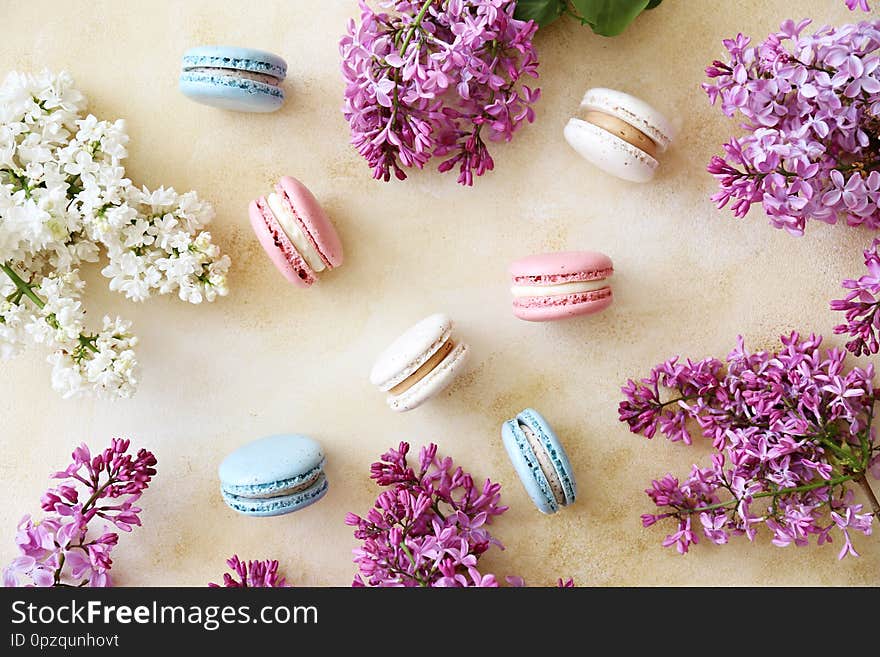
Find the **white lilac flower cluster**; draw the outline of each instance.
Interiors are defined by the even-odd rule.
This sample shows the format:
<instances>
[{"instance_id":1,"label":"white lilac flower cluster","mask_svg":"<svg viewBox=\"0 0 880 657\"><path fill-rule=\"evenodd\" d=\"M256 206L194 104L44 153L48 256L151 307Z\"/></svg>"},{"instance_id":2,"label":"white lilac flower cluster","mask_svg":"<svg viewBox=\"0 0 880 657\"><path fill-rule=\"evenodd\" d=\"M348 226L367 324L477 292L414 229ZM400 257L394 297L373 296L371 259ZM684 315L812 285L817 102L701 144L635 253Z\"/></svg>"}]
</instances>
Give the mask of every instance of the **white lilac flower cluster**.
<instances>
[{"instance_id":1,"label":"white lilac flower cluster","mask_svg":"<svg viewBox=\"0 0 880 657\"><path fill-rule=\"evenodd\" d=\"M124 121L101 121L86 112L86 100L67 73L24 74L13 72L0 85L0 359L15 357L27 344L43 344L51 350L52 386L67 398L90 393L104 398L129 397L137 385L137 363L133 349L137 342L129 322L105 316L99 331L90 333L81 299L84 286L79 274L81 263L96 262L103 249L109 262L102 270L111 288L138 302L154 294L176 293L183 301L198 303L226 295L229 258L221 253L204 227L213 218L213 209L193 192L179 194L172 188L140 189L124 176L127 138Z\"/></svg>"}]
</instances>

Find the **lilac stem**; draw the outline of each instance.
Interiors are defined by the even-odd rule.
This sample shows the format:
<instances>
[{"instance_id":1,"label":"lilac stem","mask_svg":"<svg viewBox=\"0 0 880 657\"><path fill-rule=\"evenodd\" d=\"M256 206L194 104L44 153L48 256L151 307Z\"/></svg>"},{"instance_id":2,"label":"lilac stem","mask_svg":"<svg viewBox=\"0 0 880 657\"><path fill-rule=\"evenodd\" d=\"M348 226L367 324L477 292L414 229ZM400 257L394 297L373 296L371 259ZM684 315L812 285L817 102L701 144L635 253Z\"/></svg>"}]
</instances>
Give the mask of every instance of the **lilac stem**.
<instances>
[{"instance_id":1,"label":"lilac stem","mask_svg":"<svg viewBox=\"0 0 880 657\"><path fill-rule=\"evenodd\" d=\"M414 35L416 30L420 25L425 16L430 5L433 4L434 0L426 0L413 22L409 27L400 50L400 55L404 54Z\"/></svg>"},{"instance_id":2,"label":"lilac stem","mask_svg":"<svg viewBox=\"0 0 880 657\"><path fill-rule=\"evenodd\" d=\"M40 298L34 291L32 285L25 281L6 263L0 263L0 269L11 281L16 287L18 291L17 297L25 296L41 310L45 308L45 301ZM99 353L94 343L94 337L81 334L78 339L81 345L95 353ZM54 320L54 314L46 318L51 327Z\"/></svg>"},{"instance_id":3,"label":"lilac stem","mask_svg":"<svg viewBox=\"0 0 880 657\"><path fill-rule=\"evenodd\" d=\"M838 477L827 480L816 481L811 483L795 487L786 488L772 491L763 491L749 496L754 499L769 497L775 497L783 495L814 490L826 487L832 487L858 478L854 475L843 475ZM690 515L733 505L738 505L741 501L740 497L729 500L691 509L680 509L679 512ZM880 510L879 505L876 510Z\"/></svg>"},{"instance_id":4,"label":"lilac stem","mask_svg":"<svg viewBox=\"0 0 880 657\"><path fill-rule=\"evenodd\" d=\"M401 540L400 546L404 552L408 559L412 565L414 572L416 566L414 558L411 551L406 545L404 540ZM411 577L417 581L421 587L426 587L427 584L413 572L412 574L408 573L406 575Z\"/></svg>"},{"instance_id":5,"label":"lilac stem","mask_svg":"<svg viewBox=\"0 0 880 657\"><path fill-rule=\"evenodd\" d=\"M108 480L104 485L97 488L87 502L82 506L82 511L88 510L97 500L106 488L114 482L115 473L108 473ZM54 586L61 586L61 578L66 559L63 551L60 555L58 566L54 574ZM84 538L81 541L79 546L73 546L76 547L82 547Z\"/></svg>"}]
</instances>

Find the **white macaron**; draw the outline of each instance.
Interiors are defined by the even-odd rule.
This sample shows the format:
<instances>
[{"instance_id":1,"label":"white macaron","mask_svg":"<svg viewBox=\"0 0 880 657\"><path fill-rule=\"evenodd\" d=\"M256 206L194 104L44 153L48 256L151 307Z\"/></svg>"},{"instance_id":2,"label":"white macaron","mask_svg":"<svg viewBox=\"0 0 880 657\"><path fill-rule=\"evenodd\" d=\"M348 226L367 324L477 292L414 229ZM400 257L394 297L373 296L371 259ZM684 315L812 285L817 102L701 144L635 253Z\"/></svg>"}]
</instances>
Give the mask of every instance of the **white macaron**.
<instances>
[{"instance_id":1,"label":"white macaron","mask_svg":"<svg viewBox=\"0 0 880 657\"><path fill-rule=\"evenodd\" d=\"M466 344L454 341L452 334L453 322L445 314L434 314L420 321L398 338L379 356L370 373L370 382L388 394L387 402L391 409L400 412L414 409L447 387L463 369L469 348Z\"/></svg>"},{"instance_id":2,"label":"white macaron","mask_svg":"<svg viewBox=\"0 0 880 657\"><path fill-rule=\"evenodd\" d=\"M659 164L657 156L665 151L673 139L674 131L668 120L659 112L643 101L623 92L605 88L595 88L587 91L581 103L578 114L570 119L564 129L564 135L568 143L583 157L606 172L623 179L635 182L647 182L651 180Z\"/></svg>"}]
</instances>

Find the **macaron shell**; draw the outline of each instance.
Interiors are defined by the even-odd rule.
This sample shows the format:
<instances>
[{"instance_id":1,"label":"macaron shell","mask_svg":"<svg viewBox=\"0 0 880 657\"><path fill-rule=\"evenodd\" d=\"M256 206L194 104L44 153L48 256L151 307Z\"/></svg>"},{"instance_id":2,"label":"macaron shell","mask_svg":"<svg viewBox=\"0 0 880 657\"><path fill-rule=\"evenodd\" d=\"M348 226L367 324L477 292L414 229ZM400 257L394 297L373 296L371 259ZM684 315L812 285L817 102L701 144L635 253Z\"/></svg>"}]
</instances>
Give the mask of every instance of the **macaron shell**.
<instances>
[{"instance_id":1,"label":"macaron shell","mask_svg":"<svg viewBox=\"0 0 880 657\"><path fill-rule=\"evenodd\" d=\"M509 271L513 281L518 284L528 284L528 281L520 281L521 278L541 279L541 283L548 284L560 282L595 280L609 276L613 273L613 262L608 256L602 253L593 251L574 251L570 252L558 252L526 256L511 263Z\"/></svg>"},{"instance_id":2,"label":"macaron shell","mask_svg":"<svg viewBox=\"0 0 880 657\"><path fill-rule=\"evenodd\" d=\"M542 442L564 490L566 500L565 505L569 505L575 502L577 494L577 488L572 467L565 450L551 426L539 412L531 408L527 408L517 415L517 420L530 428L535 436Z\"/></svg>"},{"instance_id":3,"label":"macaron shell","mask_svg":"<svg viewBox=\"0 0 880 657\"><path fill-rule=\"evenodd\" d=\"M577 118L571 118L565 126L564 136L569 145L585 159L604 171L619 178L633 182L644 183L652 180L659 163L648 154L616 136L592 124Z\"/></svg>"},{"instance_id":4,"label":"macaron shell","mask_svg":"<svg viewBox=\"0 0 880 657\"><path fill-rule=\"evenodd\" d=\"M223 493L239 497L257 499L274 497L296 492L300 488L304 489L308 487L307 484L316 482L323 472L324 460L322 459L319 464L304 473L288 477L282 477L274 480L269 478L264 481L255 477L247 483L235 484L221 481L221 489Z\"/></svg>"},{"instance_id":5,"label":"macaron shell","mask_svg":"<svg viewBox=\"0 0 880 657\"><path fill-rule=\"evenodd\" d=\"M658 148L659 153L665 151L674 137L674 129L666 117L647 103L638 98L620 91L606 88L595 88L587 91L582 101L581 106L588 109L594 109L616 117L638 129L654 141Z\"/></svg>"},{"instance_id":6,"label":"macaron shell","mask_svg":"<svg viewBox=\"0 0 880 657\"><path fill-rule=\"evenodd\" d=\"M247 443L230 453L217 468L222 487L231 487L256 486L263 484L270 484L307 475L324 464L324 455L321 446L311 438L300 434L276 434Z\"/></svg>"},{"instance_id":7,"label":"macaron shell","mask_svg":"<svg viewBox=\"0 0 880 657\"><path fill-rule=\"evenodd\" d=\"M264 198L258 201L251 201L249 208L250 223L254 232L263 248L279 272L291 283L302 288L306 288L312 285L316 280L315 275L303 258L299 254L283 230L266 205Z\"/></svg>"},{"instance_id":8,"label":"macaron shell","mask_svg":"<svg viewBox=\"0 0 880 657\"><path fill-rule=\"evenodd\" d=\"M505 422L502 426L502 440L511 462L528 495L540 512L550 515L557 512L559 507L553 495L550 484L540 467L539 463L520 426L518 420L514 419Z\"/></svg>"},{"instance_id":9,"label":"macaron shell","mask_svg":"<svg viewBox=\"0 0 880 657\"><path fill-rule=\"evenodd\" d=\"M610 287L598 291L579 294L544 297L523 297L515 299L513 303L513 313L518 319L534 322L556 321L584 315L594 314L606 309L613 303L613 293Z\"/></svg>"},{"instance_id":10,"label":"macaron shell","mask_svg":"<svg viewBox=\"0 0 880 657\"><path fill-rule=\"evenodd\" d=\"M186 71L181 73L179 80L179 90L186 96L199 103L231 111L262 113L274 112L281 107L284 101L284 92L279 87L231 75L210 74Z\"/></svg>"},{"instance_id":11,"label":"macaron shell","mask_svg":"<svg viewBox=\"0 0 880 657\"><path fill-rule=\"evenodd\" d=\"M390 408L397 412L405 412L416 408L448 387L459 374L463 371L466 364L469 351L468 344L459 343L439 365L410 389L399 395L389 395L386 400Z\"/></svg>"},{"instance_id":12,"label":"macaron shell","mask_svg":"<svg viewBox=\"0 0 880 657\"><path fill-rule=\"evenodd\" d=\"M370 372L370 382L386 391L396 386L419 368L451 335L453 324L451 319L443 313L436 313L421 320L410 328L391 343L378 357Z\"/></svg>"},{"instance_id":13,"label":"macaron shell","mask_svg":"<svg viewBox=\"0 0 880 657\"><path fill-rule=\"evenodd\" d=\"M311 240L328 268L334 268L340 266L343 262L344 257L342 243L336 230L323 208L308 188L295 178L286 175L279 180L278 188L284 198L288 201L295 216L302 225L303 231Z\"/></svg>"},{"instance_id":14,"label":"macaron shell","mask_svg":"<svg viewBox=\"0 0 880 657\"><path fill-rule=\"evenodd\" d=\"M282 515L294 512L313 504L322 498L327 492L329 488L329 483L325 475L321 474L313 486L303 491L283 496L268 498L251 498L236 496L221 490L224 501L230 508L244 515L255 517L270 517Z\"/></svg>"},{"instance_id":15,"label":"macaron shell","mask_svg":"<svg viewBox=\"0 0 880 657\"><path fill-rule=\"evenodd\" d=\"M284 59L270 52L256 49L231 46L208 45L195 47L187 50L184 54L182 60L182 68L205 67L252 71L269 75L282 80L286 77L287 65Z\"/></svg>"},{"instance_id":16,"label":"macaron shell","mask_svg":"<svg viewBox=\"0 0 880 657\"><path fill-rule=\"evenodd\" d=\"M309 505L322 498L328 488L328 480L323 472L324 458L322 447L315 441L300 434L278 434L247 443L227 456L219 466L218 473L221 484L221 494L226 504L236 511L251 516L274 516L292 512ZM312 481L314 482L303 490L293 490Z\"/></svg>"}]
</instances>

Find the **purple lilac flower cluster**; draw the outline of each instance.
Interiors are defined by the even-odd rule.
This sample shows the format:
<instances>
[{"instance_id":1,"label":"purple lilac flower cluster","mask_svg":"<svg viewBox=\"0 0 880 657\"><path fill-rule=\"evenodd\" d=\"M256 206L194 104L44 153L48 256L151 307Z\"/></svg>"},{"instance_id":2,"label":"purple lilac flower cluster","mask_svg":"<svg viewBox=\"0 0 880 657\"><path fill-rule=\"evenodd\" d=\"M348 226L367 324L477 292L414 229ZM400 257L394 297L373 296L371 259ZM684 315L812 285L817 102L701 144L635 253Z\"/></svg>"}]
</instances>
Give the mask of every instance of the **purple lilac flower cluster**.
<instances>
[{"instance_id":1,"label":"purple lilac flower cluster","mask_svg":"<svg viewBox=\"0 0 880 657\"><path fill-rule=\"evenodd\" d=\"M498 587L495 575L480 573L477 560L493 545L502 546L485 528L493 519L508 509L500 504L500 485L487 479L482 487L476 486L471 475L454 465L450 457L438 457L435 444L420 449L417 472L408 462L409 444L402 442L397 449L391 449L371 466L371 478L385 488L365 518L349 512L345 523L356 528L353 535L364 543L353 552L360 572L353 581L354 586Z\"/></svg>"},{"instance_id":2,"label":"purple lilac flower cluster","mask_svg":"<svg viewBox=\"0 0 880 657\"><path fill-rule=\"evenodd\" d=\"M876 354L880 348L880 254L878 250L880 239L875 239L870 248L864 252L864 256L867 273L858 279L845 279L841 286L849 291L843 299L831 301L830 309L845 312L846 323L838 325L833 329L836 334L847 334L853 339L846 343L846 348L856 355Z\"/></svg>"},{"instance_id":3,"label":"purple lilac flower cluster","mask_svg":"<svg viewBox=\"0 0 880 657\"><path fill-rule=\"evenodd\" d=\"M390 12L376 11L364 0L360 0L360 23L352 20L340 42L342 71L346 84L343 112L350 125L352 142L372 169L375 179L406 178L404 167L422 168L432 156L444 158L438 169L443 172L459 166L458 183L471 186L474 178L495 167L484 140L509 141L521 124L535 120L533 105L541 92L522 83L526 77L537 78L538 61L531 41L538 25L513 18L514 0L389 0L379 4Z\"/></svg>"},{"instance_id":4,"label":"purple lilac flower cluster","mask_svg":"<svg viewBox=\"0 0 880 657\"><path fill-rule=\"evenodd\" d=\"M861 9L862 11L869 12L870 8L867 0L845 0L845 3L848 9L853 10L857 9Z\"/></svg>"},{"instance_id":5,"label":"purple lilac flower cluster","mask_svg":"<svg viewBox=\"0 0 880 657\"><path fill-rule=\"evenodd\" d=\"M232 573L223 573L223 584L209 583L208 586L214 588L285 588L290 586L284 577L278 574L279 562L276 560L249 561L245 562L236 555L234 555L226 562Z\"/></svg>"},{"instance_id":6,"label":"purple lilac flower cluster","mask_svg":"<svg viewBox=\"0 0 880 657\"><path fill-rule=\"evenodd\" d=\"M664 519L674 519L676 528L662 543L684 553L703 536L715 544L727 543L731 535L745 535L752 541L761 523L771 531L776 546L805 545L814 536L819 544L832 541L835 531L843 540L838 556L857 555L850 538L851 531L871 535L873 516L880 516L880 505L866 478L867 472L880 479L880 448L872 423L876 398L873 385L874 367L845 369L846 352L837 349L821 350L822 337L783 336L781 351L748 353L741 337L725 363L713 358L697 361L672 359L657 366L641 381L629 380L622 390L625 396L619 407L620 420L627 423L633 432L652 438L658 431L673 442L692 443L692 426L713 442L714 451L709 467L694 467L684 480L667 473L645 492L661 511L641 516L645 527ZM873 513L862 512L863 505L855 502L851 484L859 484L873 507ZM672 391L668 396L661 393L661 387Z\"/></svg>"},{"instance_id":7,"label":"purple lilac flower cluster","mask_svg":"<svg viewBox=\"0 0 880 657\"><path fill-rule=\"evenodd\" d=\"M15 540L21 554L3 570L4 586L110 586L111 551L118 541L118 534L108 530L108 524L127 532L141 524L139 516L141 508L134 506L156 473L156 457L150 452L141 448L135 456L128 454L130 440L112 439L111 446L93 457L84 443L73 451L71 464L64 470L55 473L51 478L62 480L58 486L49 489L40 500L46 515L37 522L27 515L20 521ZM97 539L88 524L105 523Z\"/></svg>"},{"instance_id":8,"label":"purple lilac flower cluster","mask_svg":"<svg viewBox=\"0 0 880 657\"><path fill-rule=\"evenodd\" d=\"M843 217L849 225L880 229L880 26L880 20L823 28L812 34L803 34L810 21L786 21L760 45L752 47L750 39L742 34L723 42L730 56L728 62L716 61L705 71L712 81L703 85L712 103L719 101L726 116L742 115L746 134L723 145L725 156L714 156L707 168L719 181L720 190L712 197L720 209L729 203L736 217L744 217L753 203L762 203L772 225L801 236L809 219L832 223Z\"/></svg>"}]
</instances>

